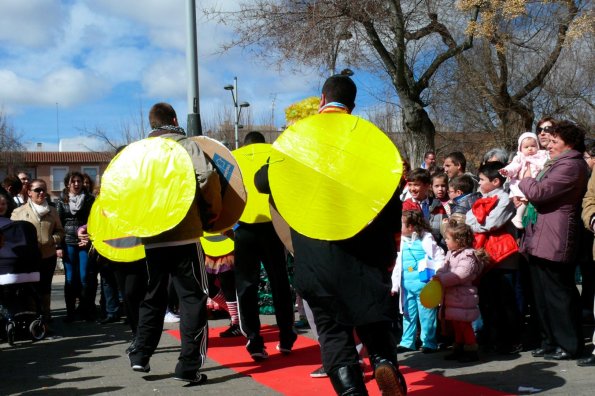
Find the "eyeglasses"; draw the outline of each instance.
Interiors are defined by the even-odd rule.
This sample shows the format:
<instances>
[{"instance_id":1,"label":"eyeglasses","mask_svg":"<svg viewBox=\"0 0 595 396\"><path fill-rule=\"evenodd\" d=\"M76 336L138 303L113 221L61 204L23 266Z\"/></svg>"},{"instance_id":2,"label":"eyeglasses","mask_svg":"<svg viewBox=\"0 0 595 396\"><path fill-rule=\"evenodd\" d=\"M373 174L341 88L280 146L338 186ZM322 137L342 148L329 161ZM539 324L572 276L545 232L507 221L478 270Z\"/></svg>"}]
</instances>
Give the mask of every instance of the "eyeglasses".
<instances>
[{"instance_id":1,"label":"eyeglasses","mask_svg":"<svg viewBox=\"0 0 595 396\"><path fill-rule=\"evenodd\" d=\"M32 191L38 194L45 193L46 193L46 190L42 188L39 187L32 190Z\"/></svg>"}]
</instances>

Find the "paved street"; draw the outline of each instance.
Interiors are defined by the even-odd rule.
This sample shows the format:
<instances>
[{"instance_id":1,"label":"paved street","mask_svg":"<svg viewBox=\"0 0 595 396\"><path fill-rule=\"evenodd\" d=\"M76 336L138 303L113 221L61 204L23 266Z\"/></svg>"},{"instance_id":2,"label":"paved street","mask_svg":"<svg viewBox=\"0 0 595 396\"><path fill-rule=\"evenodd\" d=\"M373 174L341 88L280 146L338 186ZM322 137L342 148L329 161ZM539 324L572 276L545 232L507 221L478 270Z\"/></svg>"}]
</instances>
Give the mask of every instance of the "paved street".
<instances>
[{"instance_id":1,"label":"paved street","mask_svg":"<svg viewBox=\"0 0 595 396\"><path fill-rule=\"evenodd\" d=\"M80 395L113 394L123 395L152 394L178 395L192 392L204 395L275 395L279 393L257 383L250 378L236 373L209 360L203 369L210 379L206 385L189 387L171 378L178 354L178 340L166 334L162 336L159 347L151 362L152 371L146 375L132 372L124 350L128 345L130 334L128 326L120 323L101 325L94 323L78 322L68 325L62 323L61 318L64 314L63 289L63 277L57 275L54 282L53 301L54 320L52 325L55 336L37 343L21 342L14 348L5 343L0 344L0 395ZM479 363L466 366L445 361L442 353L423 355L417 351L400 355L402 364L417 369L517 395L519 386L541 389L540 395L592 395L595 388L595 368L579 368L574 361L556 362L532 358L528 352L513 356L501 356L493 354L483 354ZM211 321L211 327L227 326L227 320ZM274 323L274 316L262 316L263 323ZM178 324L166 324L166 328L176 329Z\"/></svg>"}]
</instances>

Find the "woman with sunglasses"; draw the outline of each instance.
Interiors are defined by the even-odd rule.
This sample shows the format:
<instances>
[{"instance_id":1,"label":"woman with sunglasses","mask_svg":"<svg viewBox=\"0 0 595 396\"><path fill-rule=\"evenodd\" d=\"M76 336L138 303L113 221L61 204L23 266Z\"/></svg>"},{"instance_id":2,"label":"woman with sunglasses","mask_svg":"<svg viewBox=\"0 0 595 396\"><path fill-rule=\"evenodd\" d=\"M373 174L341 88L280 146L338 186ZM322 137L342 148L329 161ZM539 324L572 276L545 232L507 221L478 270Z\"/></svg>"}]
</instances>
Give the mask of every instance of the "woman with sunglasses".
<instances>
[{"instance_id":1,"label":"woman with sunglasses","mask_svg":"<svg viewBox=\"0 0 595 396\"><path fill-rule=\"evenodd\" d=\"M538 121L536 125L535 132L538 137L540 145L542 149L547 150L547 147L551 138L551 136L548 131L552 129L556 126L556 120L551 117L544 117Z\"/></svg>"},{"instance_id":2,"label":"woman with sunglasses","mask_svg":"<svg viewBox=\"0 0 595 396\"><path fill-rule=\"evenodd\" d=\"M29 184L30 188L27 193L28 197L27 202L13 211L11 218L13 220L20 220L29 222L33 224L37 231L37 238L42 257L40 272L40 280L38 284L38 292L41 298L41 303L42 313L46 322L50 321L51 284L56 265L57 254L56 252L64 237L64 231L56 209L48 204L47 199L47 187L45 181L39 179L35 179Z\"/></svg>"},{"instance_id":3,"label":"woman with sunglasses","mask_svg":"<svg viewBox=\"0 0 595 396\"><path fill-rule=\"evenodd\" d=\"M95 308L96 278L94 268L90 268L88 251L90 246L84 241L79 240L78 229L86 224L95 198L83 189L83 175L79 172L69 172L63 180L66 187L57 203L57 210L65 231L65 236L64 240L66 247L65 251L59 251L58 256L62 255L65 272L65 290L64 288L67 315L63 322L68 323L75 321L75 309L76 297L79 296L79 306L77 310L84 320L91 321L95 319Z\"/></svg>"}]
</instances>

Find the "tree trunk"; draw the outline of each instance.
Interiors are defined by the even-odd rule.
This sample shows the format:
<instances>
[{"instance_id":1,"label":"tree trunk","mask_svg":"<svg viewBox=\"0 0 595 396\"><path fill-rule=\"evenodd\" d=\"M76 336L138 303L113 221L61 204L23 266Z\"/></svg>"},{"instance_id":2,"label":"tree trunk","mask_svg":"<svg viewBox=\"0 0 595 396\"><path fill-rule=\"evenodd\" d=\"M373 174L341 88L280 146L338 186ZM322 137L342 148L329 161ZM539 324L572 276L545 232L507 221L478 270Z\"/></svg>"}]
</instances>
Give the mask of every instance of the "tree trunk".
<instances>
[{"instance_id":1,"label":"tree trunk","mask_svg":"<svg viewBox=\"0 0 595 396\"><path fill-rule=\"evenodd\" d=\"M400 149L402 156L408 159L412 168L420 167L423 161L424 155L427 151L434 151L435 147L435 127L428 114L421 104L410 100L402 101L403 111L403 126L406 137L405 144L406 147Z\"/></svg>"}]
</instances>

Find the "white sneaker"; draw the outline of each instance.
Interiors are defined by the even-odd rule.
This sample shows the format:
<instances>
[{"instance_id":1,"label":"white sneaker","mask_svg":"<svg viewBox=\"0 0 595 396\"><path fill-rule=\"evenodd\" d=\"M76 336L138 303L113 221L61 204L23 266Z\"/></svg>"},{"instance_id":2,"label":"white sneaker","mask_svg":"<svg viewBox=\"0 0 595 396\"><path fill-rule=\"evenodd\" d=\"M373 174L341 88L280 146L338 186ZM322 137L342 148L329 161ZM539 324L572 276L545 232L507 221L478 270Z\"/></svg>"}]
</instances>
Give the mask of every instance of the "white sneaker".
<instances>
[{"instance_id":1,"label":"white sneaker","mask_svg":"<svg viewBox=\"0 0 595 396\"><path fill-rule=\"evenodd\" d=\"M180 316L171 312L167 312L164 318L164 323L175 323L180 322Z\"/></svg>"}]
</instances>

